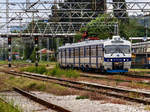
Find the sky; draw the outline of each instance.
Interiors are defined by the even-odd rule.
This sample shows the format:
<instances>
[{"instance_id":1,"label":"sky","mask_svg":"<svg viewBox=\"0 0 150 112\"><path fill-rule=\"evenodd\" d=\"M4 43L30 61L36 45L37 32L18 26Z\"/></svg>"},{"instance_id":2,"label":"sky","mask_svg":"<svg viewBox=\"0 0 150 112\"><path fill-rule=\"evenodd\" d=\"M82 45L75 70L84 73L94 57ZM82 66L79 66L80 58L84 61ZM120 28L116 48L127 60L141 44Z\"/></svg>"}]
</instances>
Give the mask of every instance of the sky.
<instances>
[{"instance_id":1,"label":"sky","mask_svg":"<svg viewBox=\"0 0 150 112\"><path fill-rule=\"evenodd\" d=\"M134 1L134 2L150 2L150 0L126 0L126 2L133 2ZM26 0L8 0L13 2L20 2L21 1L21 2L25 2ZM29 0L33 2L38 0ZM46 1L46 0L41 0L41 1ZM0 0L0 1L4 1L4 0ZM49 1L52 1L52 0L49 0ZM108 1L111 1L111 0L108 0ZM48 0L47 1L48 1Z\"/></svg>"}]
</instances>

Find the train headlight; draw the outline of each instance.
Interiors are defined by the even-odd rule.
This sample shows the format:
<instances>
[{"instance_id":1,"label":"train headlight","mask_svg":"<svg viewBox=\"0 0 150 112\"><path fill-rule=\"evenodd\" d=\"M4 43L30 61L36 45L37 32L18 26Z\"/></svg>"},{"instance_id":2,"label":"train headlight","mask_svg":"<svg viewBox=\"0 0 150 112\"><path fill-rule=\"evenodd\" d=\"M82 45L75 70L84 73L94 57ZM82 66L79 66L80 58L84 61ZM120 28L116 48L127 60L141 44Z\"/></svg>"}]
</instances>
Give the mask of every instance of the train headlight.
<instances>
[{"instance_id":1,"label":"train headlight","mask_svg":"<svg viewBox=\"0 0 150 112\"><path fill-rule=\"evenodd\" d=\"M126 61L126 59L123 60Z\"/></svg>"},{"instance_id":2,"label":"train headlight","mask_svg":"<svg viewBox=\"0 0 150 112\"><path fill-rule=\"evenodd\" d=\"M112 59L109 60L112 62Z\"/></svg>"}]
</instances>

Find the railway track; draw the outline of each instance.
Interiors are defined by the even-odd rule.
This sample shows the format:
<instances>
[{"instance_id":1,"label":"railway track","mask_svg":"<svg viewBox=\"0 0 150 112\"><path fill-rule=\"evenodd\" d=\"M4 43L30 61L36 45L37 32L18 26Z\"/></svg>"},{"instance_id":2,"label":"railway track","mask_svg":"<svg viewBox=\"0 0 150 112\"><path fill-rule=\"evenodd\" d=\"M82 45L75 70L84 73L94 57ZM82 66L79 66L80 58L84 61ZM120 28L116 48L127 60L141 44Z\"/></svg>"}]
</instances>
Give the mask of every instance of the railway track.
<instances>
[{"instance_id":1,"label":"railway track","mask_svg":"<svg viewBox=\"0 0 150 112\"><path fill-rule=\"evenodd\" d=\"M133 90L130 90L122 88L115 87L103 85L95 84L84 82L68 80L60 78L51 77L38 74L25 72L21 73L23 72L7 71L2 71L8 74L16 75L18 76L27 77L33 79L39 80L52 82L63 86L77 89L87 91L95 92L97 93L106 95L112 97L124 99L124 100L136 102L145 104L147 104L145 105L150 104L150 92L146 92ZM132 95L132 96L129 95L133 94Z\"/></svg>"},{"instance_id":2,"label":"railway track","mask_svg":"<svg viewBox=\"0 0 150 112\"><path fill-rule=\"evenodd\" d=\"M150 79L150 75L143 75L129 74L118 74L117 75L124 76L132 78L139 78L146 79ZM92 75L87 75L88 78L88 76L90 77L92 77L98 78L99 74L95 74L92 76ZM105 75L101 74L103 76L108 76L112 75L110 76L114 75L114 76L117 74L104 74ZM81 73L81 76L84 75L86 76L86 75L84 74L90 74L88 72L86 73L85 71L85 73Z\"/></svg>"},{"instance_id":3,"label":"railway track","mask_svg":"<svg viewBox=\"0 0 150 112\"><path fill-rule=\"evenodd\" d=\"M29 99L33 100L33 101L42 105L49 109L56 110L54 111L61 112L72 112L64 108L57 105L51 103L36 96L28 92L15 87L13 87L14 91L28 98Z\"/></svg>"},{"instance_id":4,"label":"railway track","mask_svg":"<svg viewBox=\"0 0 150 112\"><path fill-rule=\"evenodd\" d=\"M133 81L140 84L146 84L150 85L150 77L149 80L146 79L149 79L145 77L143 80L139 81L138 81L134 79L126 80L128 79L121 79L108 77L107 75L98 75L92 74L80 73L80 77L84 77L96 79L103 79L101 80L105 79L103 80L116 81L125 82L132 83ZM140 78L138 76L136 77L131 77L134 78ZM126 76L124 77L128 78L131 76Z\"/></svg>"}]
</instances>

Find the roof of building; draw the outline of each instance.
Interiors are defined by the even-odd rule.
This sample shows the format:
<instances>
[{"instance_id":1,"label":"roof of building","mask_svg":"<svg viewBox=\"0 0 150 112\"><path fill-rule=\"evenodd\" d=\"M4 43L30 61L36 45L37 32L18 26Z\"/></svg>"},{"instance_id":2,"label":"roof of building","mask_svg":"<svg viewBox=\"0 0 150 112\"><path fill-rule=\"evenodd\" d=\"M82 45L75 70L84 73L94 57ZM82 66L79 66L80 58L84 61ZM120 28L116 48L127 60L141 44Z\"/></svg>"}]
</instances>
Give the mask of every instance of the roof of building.
<instances>
[{"instance_id":1,"label":"roof of building","mask_svg":"<svg viewBox=\"0 0 150 112\"><path fill-rule=\"evenodd\" d=\"M39 49L38 53L47 54L47 53L52 54L56 53L55 52L51 50L46 50L48 49L44 48L40 50Z\"/></svg>"}]
</instances>

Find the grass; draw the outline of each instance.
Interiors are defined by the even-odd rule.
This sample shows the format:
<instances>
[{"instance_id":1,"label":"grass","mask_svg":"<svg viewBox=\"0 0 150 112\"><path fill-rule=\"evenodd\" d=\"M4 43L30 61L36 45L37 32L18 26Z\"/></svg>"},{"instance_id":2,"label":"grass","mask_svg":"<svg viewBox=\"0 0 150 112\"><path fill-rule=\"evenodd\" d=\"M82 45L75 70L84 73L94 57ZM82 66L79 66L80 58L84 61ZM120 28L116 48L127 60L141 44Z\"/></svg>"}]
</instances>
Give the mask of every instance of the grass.
<instances>
[{"instance_id":1,"label":"grass","mask_svg":"<svg viewBox=\"0 0 150 112\"><path fill-rule=\"evenodd\" d=\"M23 112L17 108L19 107L15 107L15 109L12 105L14 104L7 104L2 101L0 101L0 112Z\"/></svg>"},{"instance_id":2,"label":"grass","mask_svg":"<svg viewBox=\"0 0 150 112\"><path fill-rule=\"evenodd\" d=\"M78 96L77 95L76 100L84 99L88 99L88 96Z\"/></svg>"},{"instance_id":3,"label":"grass","mask_svg":"<svg viewBox=\"0 0 150 112\"><path fill-rule=\"evenodd\" d=\"M130 87L142 89L150 89L150 85L145 83L138 83L133 81L130 83Z\"/></svg>"},{"instance_id":4,"label":"grass","mask_svg":"<svg viewBox=\"0 0 150 112\"><path fill-rule=\"evenodd\" d=\"M60 68L57 66L56 67L46 73L48 75L58 77L62 77L73 78L77 78L81 75L80 74L78 71L70 69L65 70Z\"/></svg>"},{"instance_id":5,"label":"grass","mask_svg":"<svg viewBox=\"0 0 150 112\"><path fill-rule=\"evenodd\" d=\"M72 92L68 91L68 88L61 86L57 84L51 83L48 82L35 80L22 77L16 77L11 75L1 74L0 75L0 91L9 90L13 89L12 88L12 85L16 87L21 88L28 91L42 91L50 93L57 95L64 95L75 94L75 92Z\"/></svg>"},{"instance_id":6,"label":"grass","mask_svg":"<svg viewBox=\"0 0 150 112\"><path fill-rule=\"evenodd\" d=\"M133 72L150 72L150 69L131 69L128 71Z\"/></svg>"},{"instance_id":7,"label":"grass","mask_svg":"<svg viewBox=\"0 0 150 112\"><path fill-rule=\"evenodd\" d=\"M46 66L42 65L44 66L39 66L37 67L33 66L29 66L25 68L21 68L20 71L23 71L35 73L43 74L56 77L62 77L73 78L77 78L81 75L80 74L79 72L75 70L67 69L66 70L62 69L57 66L52 69L48 69L50 70L46 69Z\"/></svg>"},{"instance_id":8,"label":"grass","mask_svg":"<svg viewBox=\"0 0 150 112\"><path fill-rule=\"evenodd\" d=\"M130 92L128 96L131 98L140 98L142 96L140 94L136 93L134 93Z\"/></svg>"},{"instance_id":9,"label":"grass","mask_svg":"<svg viewBox=\"0 0 150 112\"><path fill-rule=\"evenodd\" d=\"M47 70L45 66L37 66L39 67L32 66L28 66L30 67L22 68L19 70L29 72L36 73L43 74L47 72Z\"/></svg>"},{"instance_id":10,"label":"grass","mask_svg":"<svg viewBox=\"0 0 150 112\"><path fill-rule=\"evenodd\" d=\"M9 63L6 61L0 61L0 64L2 64L0 65L7 64Z\"/></svg>"},{"instance_id":11,"label":"grass","mask_svg":"<svg viewBox=\"0 0 150 112\"><path fill-rule=\"evenodd\" d=\"M150 105L146 105L144 109L144 110L149 111L150 111Z\"/></svg>"},{"instance_id":12,"label":"grass","mask_svg":"<svg viewBox=\"0 0 150 112\"><path fill-rule=\"evenodd\" d=\"M129 74L131 74L132 76L133 73L137 75L141 75L142 76L150 74L150 69L131 69L129 70Z\"/></svg>"},{"instance_id":13,"label":"grass","mask_svg":"<svg viewBox=\"0 0 150 112\"><path fill-rule=\"evenodd\" d=\"M29 63L24 60L14 60L10 62L13 64L27 64ZM8 64L8 61L2 61L1 59L0 64Z\"/></svg>"},{"instance_id":14,"label":"grass","mask_svg":"<svg viewBox=\"0 0 150 112\"><path fill-rule=\"evenodd\" d=\"M47 65L56 65L56 62L52 62L44 61L40 61L39 64L42 65L46 66Z\"/></svg>"},{"instance_id":15,"label":"grass","mask_svg":"<svg viewBox=\"0 0 150 112\"><path fill-rule=\"evenodd\" d=\"M19 88L21 88L28 91L42 91L56 95L62 95L60 96L71 95L77 95L79 96L75 99L88 99L86 98L93 100L104 100L102 101L117 103L121 104L125 104L125 102L119 99L120 100L112 99L111 99L106 96L99 94L91 92L88 92L76 90L69 88L64 87L60 85L48 82L47 82L36 80L31 79L23 77L14 76L6 74L4 74L0 73L0 91L7 90L11 90L12 86L11 85L15 86Z\"/></svg>"}]
</instances>

